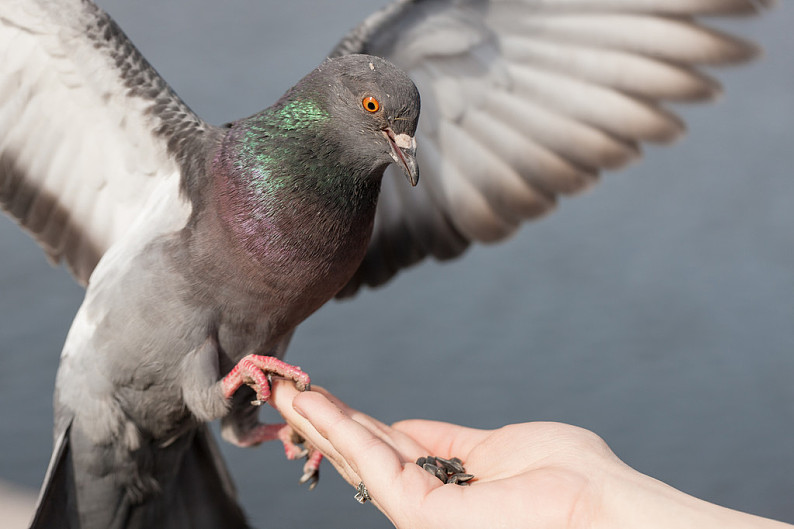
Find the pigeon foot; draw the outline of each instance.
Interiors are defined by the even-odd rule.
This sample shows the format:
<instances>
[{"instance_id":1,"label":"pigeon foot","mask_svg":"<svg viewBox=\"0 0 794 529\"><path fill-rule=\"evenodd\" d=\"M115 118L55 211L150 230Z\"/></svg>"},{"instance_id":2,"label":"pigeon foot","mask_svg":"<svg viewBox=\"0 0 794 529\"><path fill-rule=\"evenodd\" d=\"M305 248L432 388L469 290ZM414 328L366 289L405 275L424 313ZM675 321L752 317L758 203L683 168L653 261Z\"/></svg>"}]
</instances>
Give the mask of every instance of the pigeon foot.
<instances>
[{"instance_id":1,"label":"pigeon foot","mask_svg":"<svg viewBox=\"0 0 794 529\"><path fill-rule=\"evenodd\" d=\"M285 426L279 433L279 438L282 442L284 446L287 459L292 460L299 459L305 457L306 461L303 467L303 473L299 480L299 486L309 482L308 490L313 490L317 485L319 478L319 469L323 456L319 451L309 446L304 446L305 440L287 425L283 425Z\"/></svg>"},{"instance_id":2,"label":"pigeon foot","mask_svg":"<svg viewBox=\"0 0 794 529\"><path fill-rule=\"evenodd\" d=\"M253 404L258 405L267 401L271 393L269 377L274 374L294 381L298 390L305 391L310 389L310 377L298 367L288 364L272 356L268 356L249 354L241 359L233 369L221 381L224 398L228 399L244 384L249 386L256 391L257 399Z\"/></svg>"},{"instance_id":3,"label":"pigeon foot","mask_svg":"<svg viewBox=\"0 0 794 529\"><path fill-rule=\"evenodd\" d=\"M278 440L282 442L286 458L291 461L306 457L306 462L303 467L303 474L299 480L300 486L309 482L309 490L314 489L319 479L319 468L323 457L321 453L313 448L301 446L305 441L288 425L283 423L264 424L260 423L241 436L226 439L237 446L244 447L251 447L264 442Z\"/></svg>"},{"instance_id":4,"label":"pigeon foot","mask_svg":"<svg viewBox=\"0 0 794 529\"><path fill-rule=\"evenodd\" d=\"M276 375L294 381L298 389L302 391L310 390L310 377L298 367L288 364L274 357L258 355L247 355L220 381L224 397L230 399L242 385L247 385L256 391L256 400L252 401L252 405L261 405L269 399L271 394L270 375ZM278 440L282 442L288 460L306 458L299 484L309 483L309 491L315 487L319 478L319 468L323 457L321 453L313 448L301 446L304 441L289 425L282 423L268 424L260 423L241 435L237 433L223 437L238 446L245 447L254 446L267 441Z\"/></svg>"},{"instance_id":5,"label":"pigeon foot","mask_svg":"<svg viewBox=\"0 0 794 529\"><path fill-rule=\"evenodd\" d=\"M255 446L264 442L276 440L284 440L284 436L282 432L285 430L291 431L289 426L283 423L276 423L270 424L260 423L243 434L227 440L240 447L250 447ZM285 449L289 452L285 442ZM287 455L288 459L295 459Z\"/></svg>"}]
</instances>

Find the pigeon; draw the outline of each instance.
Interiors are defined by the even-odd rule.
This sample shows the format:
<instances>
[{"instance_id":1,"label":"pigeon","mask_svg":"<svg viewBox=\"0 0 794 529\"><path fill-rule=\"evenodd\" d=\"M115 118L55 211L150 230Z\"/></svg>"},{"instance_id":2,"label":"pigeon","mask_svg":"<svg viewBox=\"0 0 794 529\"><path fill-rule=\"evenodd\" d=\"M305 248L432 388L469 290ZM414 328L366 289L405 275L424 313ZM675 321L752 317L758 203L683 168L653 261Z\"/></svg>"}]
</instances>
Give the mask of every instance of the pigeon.
<instances>
[{"instance_id":1,"label":"pigeon","mask_svg":"<svg viewBox=\"0 0 794 529\"><path fill-rule=\"evenodd\" d=\"M442 0L398 1L375 13L345 36L322 64L265 111L218 128L200 119L167 85L107 14L88 0L7 0L0 8L0 206L39 242L53 262L63 262L87 291L64 346L55 389L55 445L32 527L247 527L232 481L205 424L220 418L223 438L244 447L279 438L290 458L304 454L284 425L259 425L255 405L268 399L268 376L283 376L308 389L309 376L282 360L296 326L327 301L385 283L402 270L428 257L445 260L459 256L474 242L495 242L510 236L523 221L551 212L558 198L590 187L602 169L616 169L639 157L641 142L668 142L680 136L685 126L662 102L709 100L719 93L719 84L698 68L744 61L756 55L754 45L699 24L695 16L751 14L768 3L749 0L534 0L511 3ZM312 453L303 474L313 480L319 460Z\"/></svg>"}]
</instances>

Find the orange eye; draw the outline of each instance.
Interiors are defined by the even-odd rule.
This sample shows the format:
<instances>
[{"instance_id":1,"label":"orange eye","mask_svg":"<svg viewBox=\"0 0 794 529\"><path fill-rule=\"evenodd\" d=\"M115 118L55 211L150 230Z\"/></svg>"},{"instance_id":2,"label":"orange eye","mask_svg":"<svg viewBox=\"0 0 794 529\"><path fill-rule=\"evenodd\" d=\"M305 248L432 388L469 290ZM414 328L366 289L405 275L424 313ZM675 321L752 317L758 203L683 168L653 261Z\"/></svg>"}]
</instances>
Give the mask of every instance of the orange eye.
<instances>
[{"instance_id":1,"label":"orange eye","mask_svg":"<svg viewBox=\"0 0 794 529\"><path fill-rule=\"evenodd\" d=\"M362 104L365 110L369 112L374 113L378 111L380 107L379 101L375 98L371 96L367 96L362 100Z\"/></svg>"}]
</instances>

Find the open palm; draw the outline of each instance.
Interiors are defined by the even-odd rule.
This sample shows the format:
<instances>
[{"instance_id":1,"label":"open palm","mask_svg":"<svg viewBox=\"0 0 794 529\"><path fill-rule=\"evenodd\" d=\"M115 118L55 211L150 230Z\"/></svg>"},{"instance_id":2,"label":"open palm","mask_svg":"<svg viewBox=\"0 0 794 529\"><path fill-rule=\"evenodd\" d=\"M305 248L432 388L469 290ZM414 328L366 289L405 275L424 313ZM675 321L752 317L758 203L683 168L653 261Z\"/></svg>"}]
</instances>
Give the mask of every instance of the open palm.
<instances>
[{"instance_id":1,"label":"open palm","mask_svg":"<svg viewBox=\"0 0 794 529\"><path fill-rule=\"evenodd\" d=\"M301 394L290 384L277 383L272 402L290 424L327 457L352 486L364 481L374 504L398 527L512 527L568 528L577 526L581 517L591 522L599 510L599 498L610 470L623 466L600 438L586 430L560 423L523 423L489 431L473 429L442 422L419 420L402 421L389 426L349 407L321 389ZM415 464L416 458L428 455L462 459L467 472L475 475L469 486L445 484Z\"/></svg>"}]
</instances>

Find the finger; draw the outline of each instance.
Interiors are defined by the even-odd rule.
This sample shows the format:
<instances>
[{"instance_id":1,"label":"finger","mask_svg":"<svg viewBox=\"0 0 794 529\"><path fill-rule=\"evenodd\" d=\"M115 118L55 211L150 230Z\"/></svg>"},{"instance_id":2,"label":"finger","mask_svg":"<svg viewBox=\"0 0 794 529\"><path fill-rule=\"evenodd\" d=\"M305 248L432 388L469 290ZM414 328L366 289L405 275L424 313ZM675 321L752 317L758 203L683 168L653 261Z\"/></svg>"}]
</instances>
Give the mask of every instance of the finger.
<instances>
[{"instance_id":1,"label":"finger","mask_svg":"<svg viewBox=\"0 0 794 529\"><path fill-rule=\"evenodd\" d=\"M322 436L306 418L295 410L294 403L296 398L300 396L302 392L298 391L289 381L274 378L272 386L272 394L269 404L279 412L288 424L308 442L318 449L326 456L331 456L335 451L332 445L329 444L326 438ZM336 413L345 413L337 407L336 407Z\"/></svg>"},{"instance_id":2,"label":"finger","mask_svg":"<svg viewBox=\"0 0 794 529\"><path fill-rule=\"evenodd\" d=\"M488 430L475 429L444 422L417 419L401 421L393 424L392 428L414 439L428 450L430 454L447 458L458 457L465 460L473 448L483 442L492 432Z\"/></svg>"},{"instance_id":3,"label":"finger","mask_svg":"<svg viewBox=\"0 0 794 529\"><path fill-rule=\"evenodd\" d=\"M344 459L354 472L367 486L373 499L381 499L380 506L388 511L388 503L404 499L406 495L420 495L426 492L433 483L428 474L415 465L408 465L409 470L404 477L404 460L398 452L373 431L344 413L322 394L313 392L303 394L296 397L293 405Z\"/></svg>"},{"instance_id":4,"label":"finger","mask_svg":"<svg viewBox=\"0 0 794 529\"><path fill-rule=\"evenodd\" d=\"M299 424L306 421L303 417L296 413L292 406L293 399L300 393L293 383L280 378L272 378L271 385L271 396L267 403L277 410L287 422L291 424Z\"/></svg>"},{"instance_id":5,"label":"finger","mask_svg":"<svg viewBox=\"0 0 794 529\"><path fill-rule=\"evenodd\" d=\"M371 416L350 407L337 397L329 392L324 388L316 386L311 389L320 393L340 409L344 413L354 420L360 423L398 451L405 459L414 461L419 457L423 455L427 455L427 449L423 447L412 438L401 432L395 430L389 426ZM296 396L298 392L293 392Z\"/></svg>"},{"instance_id":6,"label":"finger","mask_svg":"<svg viewBox=\"0 0 794 529\"><path fill-rule=\"evenodd\" d=\"M376 419L364 413L349 406L337 397L323 388L318 387L317 391L326 397L332 403L339 408L342 412L374 432L381 432L380 437L386 439L391 431L390 427Z\"/></svg>"},{"instance_id":7,"label":"finger","mask_svg":"<svg viewBox=\"0 0 794 529\"><path fill-rule=\"evenodd\" d=\"M353 410L343 401L335 395L331 393L323 387L317 386L313 386L312 390L320 393L326 397L330 401L343 411L346 412Z\"/></svg>"},{"instance_id":8,"label":"finger","mask_svg":"<svg viewBox=\"0 0 794 529\"><path fill-rule=\"evenodd\" d=\"M295 432L305 439L305 443L320 451L331 463L345 480L355 486L360 480L358 476L343 457L339 454L330 442L318 432L306 418L295 411L293 404L295 398L302 394L290 381L273 379L272 392L269 404L278 411Z\"/></svg>"},{"instance_id":9,"label":"finger","mask_svg":"<svg viewBox=\"0 0 794 529\"><path fill-rule=\"evenodd\" d=\"M387 425L364 413L349 407L343 402L323 388L316 387L312 390L322 394L343 413L359 423L396 448L399 443L413 448L414 446L406 442L407 436L400 432L395 431ZM301 393L287 380L278 379L273 381L273 396L270 403L276 410L280 412L286 421L298 428L304 429L308 423L303 416L299 415L293 407L293 400ZM399 440L393 440L389 436L396 436Z\"/></svg>"},{"instance_id":10,"label":"finger","mask_svg":"<svg viewBox=\"0 0 794 529\"><path fill-rule=\"evenodd\" d=\"M289 380L274 379L272 386L271 406L281 413L285 420L294 430L306 440L306 444L320 451L346 480L355 486L361 481L358 475L351 467L348 461L302 416L297 413L293 407L294 399L301 394ZM427 450L406 435L363 413L353 409L321 387L316 386L311 390L322 394L343 413L363 426L396 450L403 461L415 461L419 457L428 454Z\"/></svg>"}]
</instances>

